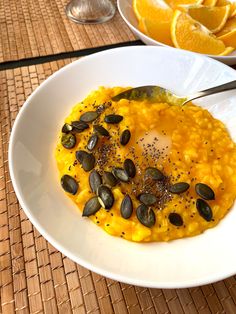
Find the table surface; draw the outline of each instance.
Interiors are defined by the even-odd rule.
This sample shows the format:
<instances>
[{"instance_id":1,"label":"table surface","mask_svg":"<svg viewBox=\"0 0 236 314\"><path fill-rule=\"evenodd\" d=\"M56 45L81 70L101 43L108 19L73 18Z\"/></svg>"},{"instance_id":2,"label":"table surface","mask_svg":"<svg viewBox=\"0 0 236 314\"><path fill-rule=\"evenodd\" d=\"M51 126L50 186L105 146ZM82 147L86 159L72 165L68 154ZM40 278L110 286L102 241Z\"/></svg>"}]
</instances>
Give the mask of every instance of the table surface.
<instances>
[{"instance_id":1,"label":"table surface","mask_svg":"<svg viewBox=\"0 0 236 314\"><path fill-rule=\"evenodd\" d=\"M122 20L118 12L112 20L106 23L98 25L79 25L68 20L63 11L67 0L0 0L0 313L6 314L17 313L103 313L107 314L114 313L177 313L236 313L236 277L234 276L213 284L189 289L172 289L168 290L143 288L125 284L103 277L88 270L75 263L51 246L34 227L24 213L15 195L9 174L8 163L8 146L11 129L15 119L23 103L36 87L55 71L74 60L97 51L113 47L142 44L132 33Z\"/></svg>"}]
</instances>

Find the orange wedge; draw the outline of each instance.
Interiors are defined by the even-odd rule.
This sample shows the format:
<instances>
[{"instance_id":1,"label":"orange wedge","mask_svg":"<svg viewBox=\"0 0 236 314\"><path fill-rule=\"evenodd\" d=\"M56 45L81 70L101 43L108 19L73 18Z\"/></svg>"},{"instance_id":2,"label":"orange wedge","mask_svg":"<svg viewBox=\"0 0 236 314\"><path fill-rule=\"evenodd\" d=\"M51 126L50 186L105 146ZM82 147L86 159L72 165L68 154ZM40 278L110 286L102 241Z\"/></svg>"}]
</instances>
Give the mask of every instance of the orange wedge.
<instances>
[{"instance_id":1,"label":"orange wedge","mask_svg":"<svg viewBox=\"0 0 236 314\"><path fill-rule=\"evenodd\" d=\"M221 36L226 34L230 32L235 29L236 29L236 17L235 17L228 19L222 30L218 33L217 32L217 36Z\"/></svg>"},{"instance_id":2,"label":"orange wedge","mask_svg":"<svg viewBox=\"0 0 236 314\"><path fill-rule=\"evenodd\" d=\"M144 33L156 40L163 43L168 45L172 45L170 31L170 27L172 19L173 14L173 10L162 0L133 0L133 8L136 15L139 21L139 29Z\"/></svg>"},{"instance_id":3,"label":"orange wedge","mask_svg":"<svg viewBox=\"0 0 236 314\"><path fill-rule=\"evenodd\" d=\"M133 0L133 8L137 18L140 20L144 18L147 18L156 21L160 20L161 21L171 21L173 15L173 11L164 0Z\"/></svg>"},{"instance_id":4,"label":"orange wedge","mask_svg":"<svg viewBox=\"0 0 236 314\"><path fill-rule=\"evenodd\" d=\"M230 11L230 15L228 16L232 17L236 15L236 1L234 0L218 0L216 4L216 6L224 6L229 4L231 6Z\"/></svg>"},{"instance_id":5,"label":"orange wedge","mask_svg":"<svg viewBox=\"0 0 236 314\"><path fill-rule=\"evenodd\" d=\"M232 47L226 48L224 43L220 40L214 35L203 25L192 18L186 13L179 10L175 10L171 25L171 37L175 47L200 53L214 55L223 55L228 54L234 50Z\"/></svg>"},{"instance_id":6,"label":"orange wedge","mask_svg":"<svg viewBox=\"0 0 236 314\"><path fill-rule=\"evenodd\" d=\"M168 45L173 46L170 33L170 23L168 20L167 22L163 21L154 21L150 19L146 18L144 18L139 21L139 27L141 31L147 35L155 40L165 44Z\"/></svg>"},{"instance_id":7,"label":"orange wedge","mask_svg":"<svg viewBox=\"0 0 236 314\"><path fill-rule=\"evenodd\" d=\"M183 6L188 14L195 20L199 22L209 29L212 33L216 33L220 31L224 26L226 23L230 13L230 5L223 6L217 7L210 7L199 5L195 5L193 6Z\"/></svg>"},{"instance_id":8,"label":"orange wedge","mask_svg":"<svg viewBox=\"0 0 236 314\"><path fill-rule=\"evenodd\" d=\"M230 46L235 48L236 50L236 29L233 30L223 35L218 37L218 39L222 40L226 46Z\"/></svg>"}]
</instances>

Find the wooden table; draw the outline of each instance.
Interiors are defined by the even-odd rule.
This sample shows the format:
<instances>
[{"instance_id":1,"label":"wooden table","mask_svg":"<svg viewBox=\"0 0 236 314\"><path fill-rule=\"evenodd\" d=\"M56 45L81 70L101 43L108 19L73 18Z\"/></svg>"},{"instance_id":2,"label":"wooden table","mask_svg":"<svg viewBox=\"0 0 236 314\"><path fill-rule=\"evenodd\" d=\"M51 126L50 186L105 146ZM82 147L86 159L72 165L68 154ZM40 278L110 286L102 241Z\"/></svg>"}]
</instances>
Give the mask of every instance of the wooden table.
<instances>
[{"instance_id":1,"label":"wooden table","mask_svg":"<svg viewBox=\"0 0 236 314\"><path fill-rule=\"evenodd\" d=\"M11 129L18 112L26 99L36 87L55 71L74 60L97 51L113 47L142 44L131 32L122 20L118 12L112 20L100 25L78 25L68 20L63 11L67 0L0 0L0 313L6 314L17 313L45 313L49 314L56 313L118 313L122 314L127 313L172 313L176 314L187 313L236 313L236 276L232 277L214 284L188 289L174 289L168 290L143 288L125 284L97 275L75 263L52 247L32 225L22 210L14 192L9 174L8 163L8 146Z\"/></svg>"}]
</instances>

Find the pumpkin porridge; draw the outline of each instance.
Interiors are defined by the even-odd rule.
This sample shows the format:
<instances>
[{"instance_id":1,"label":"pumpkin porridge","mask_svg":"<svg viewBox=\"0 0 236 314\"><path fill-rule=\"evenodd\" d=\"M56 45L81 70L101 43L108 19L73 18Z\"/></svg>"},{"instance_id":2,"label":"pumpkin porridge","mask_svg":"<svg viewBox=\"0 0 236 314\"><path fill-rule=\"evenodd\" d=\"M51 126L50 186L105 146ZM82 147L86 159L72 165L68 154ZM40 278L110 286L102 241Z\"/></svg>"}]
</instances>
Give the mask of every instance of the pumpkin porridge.
<instances>
[{"instance_id":1,"label":"pumpkin porridge","mask_svg":"<svg viewBox=\"0 0 236 314\"><path fill-rule=\"evenodd\" d=\"M88 217L96 224L112 235L139 242L165 241L197 235L209 228L213 227L225 216L232 206L236 196L236 147L223 123L213 118L208 111L190 103L182 107L165 103L151 103L146 100L138 101L123 99L116 102L111 98L126 89L118 87L110 88L101 87L87 96L85 100L75 106L70 114L66 119L60 134L56 150L56 158L62 187L82 212L84 219Z\"/></svg>"}]
</instances>

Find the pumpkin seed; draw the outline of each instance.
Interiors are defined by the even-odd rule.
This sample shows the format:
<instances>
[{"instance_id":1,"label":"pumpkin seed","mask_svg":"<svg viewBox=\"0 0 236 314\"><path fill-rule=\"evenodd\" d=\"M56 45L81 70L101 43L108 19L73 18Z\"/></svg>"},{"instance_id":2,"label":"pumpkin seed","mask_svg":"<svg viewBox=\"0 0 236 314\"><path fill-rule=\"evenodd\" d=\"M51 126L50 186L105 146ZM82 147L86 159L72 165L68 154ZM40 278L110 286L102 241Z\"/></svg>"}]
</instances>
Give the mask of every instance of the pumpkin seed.
<instances>
[{"instance_id":1,"label":"pumpkin seed","mask_svg":"<svg viewBox=\"0 0 236 314\"><path fill-rule=\"evenodd\" d=\"M99 203L98 198L99 197L95 196L91 198L86 202L86 203L83 210L82 216L86 216L86 217L90 216L94 214L101 208L101 204Z\"/></svg>"},{"instance_id":2,"label":"pumpkin seed","mask_svg":"<svg viewBox=\"0 0 236 314\"><path fill-rule=\"evenodd\" d=\"M150 228L155 225L156 219L154 211L149 207L143 204L140 204L136 210L136 215L141 224L143 224L145 226Z\"/></svg>"},{"instance_id":3,"label":"pumpkin seed","mask_svg":"<svg viewBox=\"0 0 236 314\"><path fill-rule=\"evenodd\" d=\"M74 178L69 175L65 175L61 177L61 184L63 189L67 192L74 195L77 193L79 185L78 184Z\"/></svg>"},{"instance_id":4,"label":"pumpkin seed","mask_svg":"<svg viewBox=\"0 0 236 314\"><path fill-rule=\"evenodd\" d=\"M111 115L106 115L104 119L105 122L111 124L116 124L122 121L123 120L123 116L114 114L109 114Z\"/></svg>"},{"instance_id":5,"label":"pumpkin seed","mask_svg":"<svg viewBox=\"0 0 236 314\"><path fill-rule=\"evenodd\" d=\"M67 123L66 122L63 126L61 131L64 133L68 133L72 131L73 127L69 124Z\"/></svg>"},{"instance_id":6,"label":"pumpkin seed","mask_svg":"<svg viewBox=\"0 0 236 314\"><path fill-rule=\"evenodd\" d=\"M91 153L92 154L87 153L86 156L85 154L82 160L82 168L87 172L93 169L95 165L95 158L93 154Z\"/></svg>"},{"instance_id":7,"label":"pumpkin seed","mask_svg":"<svg viewBox=\"0 0 236 314\"><path fill-rule=\"evenodd\" d=\"M207 185L202 183L199 183L195 185L195 190L198 195L202 198L206 200L213 200L215 199L215 195L213 190Z\"/></svg>"},{"instance_id":8,"label":"pumpkin seed","mask_svg":"<svg viewBox=\"0 0 236 314\"><path fill-rule=\"evenodd\" d=\"M94 125L94 130L99 134L102 136L109 137L110 135L109 133L103 126L99 125Z\"/></svg>"},{"instance_id":9,"label":"pumpkin seed","mask_svg":"<svg viewBox=\"0 0 236 314\"><path fill-rule=\"evenodd\" d=\"M118 167L114 167L112 171L113 175L119 180L123 182L127 182L129 181L129 177L127 172L125 172L127 171L123 169Z\"/></svg>"},{"instance_id":10,"label":"pumpkin seed","mask_svg":"<svg viewBox=\"0 0 236 314\"><path fill-rule=\"evenodd\" d=\"M208 203L202 199L197 199L196 203L196 207L201 217L202 216L207 222L208 220L208 222L212 220L213 215L212 210Z\"/></svg>"},{"instance_id":11,"label":"pumpkin seed","mask_svg":"<svg viewBox=\"0 0 236 314\"><path fill-rule=\"evenodd\" d=\"M164 179L164 174L158 169L153 167L150 167L146 168L145 172L145 176L149 177L154 180L156 181L160 181Z\"/></svg>"},{"instance_id":12,"label":"pumpkin seed","mask_svg":"<svg viewBox=\"0 0 236 314\"><path fill-rule=\"evenodd\" d=\"M123 131L120 137L120 144L124 146L127 145L131 137L131 134L129 130L127 129Z\"/></svg>"},{"instance_id":13,"label":"pumpkin seed","mask_svg":"<svg viewBox=\"0 0 236 314\"><path fill-rule=\"evenodd\" d=\"M140 202L148 206L150 206L156 203L157 201L157 197L154 195L150 193L143 193L139 195L139 198Z\"/></svg>"},{"instance_id":14,"label":"pumpkin seed","mask_svg":"<svg viewBox=\"0 0 236 314\"><path fill-rule=\"evenodd\" d=\"M76 143L76 139L75 135L68 133L64 133L61 138L61 143L64 148L69 149L73 148L74 147Z\"/></svg>"},{"instance_id":15,"label":"pumpkin seed","mask_svg":"<svg viewBox=\"0 0 236 314\"><path fill-rule=\"evenodd\" d=\"M190 185L188 183L184 182L179 182L170 186L169 191L170 192L174 194L180 194L187 191L189 189Z\"/></svg>"},{"instance_id":16,"label":"pumpkin seed","mask_svg":"<svg viewBox=\"0 0 236 314\"><path fill-rule=\"evenodd\" d=\"M78 151L76 151L76 159L81 163L82 163L84 156L88 154L86 151L80 150Z\"/></svg>"},{"instance_id":17,"label":"pumpkin seed","mask_svg":"<svg viewBox=\"0 0 236 314\"><path fill-rule=\"evenodd\" d=\"M79 133L83 132L85 129L89 128L89 125L86 123L82 121L75 121L71 122L71 124L73 128L72 132Z\"/></svg>"},{"instance_id":18,"label":"pumpkin seed","mask_svg":"<svg viewBox=\"0 0 236 314\"><path fill-rule=\"evenodd\" d=\"M104 171L103 178L102 176L103 184L107 185L111 187L113 187L117 184L117 180L114 175L110 172L108 172Z\"/></svg>"},{"instance_id":19,"label":"pumpkin seed","mask_svg":"<svg viewBox=\"0 0 236 314\"><path fill-rule=\"evenodd\" d=\"M92 122L98 118L99 114L98 112L94 111L89 111L84 113L83 113L80 118L80 121L85 122L87 123Z\"/></svg>"},{"instance_id":20,"label":"pumpkin seed","mask_svg":"<svg viewBox=\"0 0 236 314\"><path fill-rule=\"evenodd\" d=\"M89 177L89 181L90 187L93 193L97 193L98 187L102 184L102 180L100 174L95 170L94 170L90 173Z\"/></svg>"},{"instance_id":21,"label":"pumpkin seed","mask_svg":"<svg viewBox=\"0 0 236 314\"><path fill-rule=\"evenodd\" d=\"M114 197L112 192L110 188L104 185L100 185L98 188L98 198L100 205L106 209L111 209L111 208L113 205L114 201Z\"/></svg>"},{"instance_id":22,"label":"pumpkin seed","mask_svg":"<svg viewBox=\"0 0 236 314\"><path fill-rule=\"evenodd\" d=\"M181 216L177 213L170 213L168 217L169 220L171 224L175 225L176 226L182 226L183 224L183 220Z\"/></svg>"},{"instance_id":23,"label":"pumpkin seed","mask_svg":"<svg viewBox=\"0 0 236 314\"><path fill-rule=\"evenodd\" d=\"M95 148L98 142L98 136L97 134L93 134L89 139L87 145L87 149L91 151Z\"/></svg>"},{"instance_id":24,"label":"pumpkin seed","mask_svg":"<svg viewBox=\"0 0 236 314\"><path fill-rule=\"evenodd\" d=\"M82 167L86 172L92 170L94 168L95 164L95 158L93 154L82 150L80 150L76 152L76 159L81 163Z\"/></svg>"},{"instance_id":25,"label":"pumpkin seed","mask_svg":"<svg viewBox=\"0 0 236 314\"><path fill-rule=\"evenodd\" d=\"M124 168L127 173L129 177L134 178L136 173L136 170L134 162L130 159L126 159L124 162Z\"/></svg>"},{"instance_id":26,"label":"pumpkin seed","mask_svg":"<svg viewBox=\"0 0 236 314\"><path fill-rule=\"evenodd\" d=\"M127 219L131 217L133 211L133 207L132 200L129 195L127 195L123 198L120 209L121 215L123 218Z\"/></svg>"}]
</instances>

